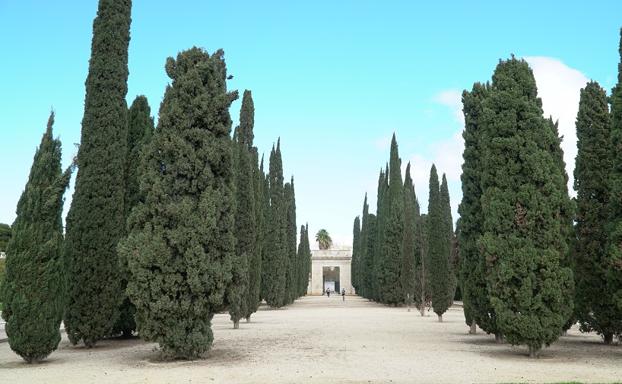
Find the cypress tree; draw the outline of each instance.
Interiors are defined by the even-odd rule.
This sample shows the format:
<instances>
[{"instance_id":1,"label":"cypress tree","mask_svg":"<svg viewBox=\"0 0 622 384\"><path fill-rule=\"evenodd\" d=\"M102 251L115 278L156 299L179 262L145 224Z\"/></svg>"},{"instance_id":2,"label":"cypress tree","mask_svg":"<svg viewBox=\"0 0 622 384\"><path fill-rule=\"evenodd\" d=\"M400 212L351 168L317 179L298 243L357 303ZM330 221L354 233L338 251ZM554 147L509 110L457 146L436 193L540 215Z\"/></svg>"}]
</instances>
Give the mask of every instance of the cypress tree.
<instances>
[{"instance_id":1,"label":"cypress tree","mask_svg":"<svg viewBox=\"0 0 622 384\"><path fill-rule=\"evenodd\" d=\"M258 152L256 147L252 147L251 150L253 169L253 182L255 225L255 230L254 249L249 258L248 281L247 288L245 314L246 321L250 322L251 314L257 311L261 301L261 282L262 254L264 246L265 230L265 211L263 206L264 186L265 175L263 171L263 158L262 164L258 167ZM248 128L250 124L254 124L254 107L250 91L246 90L244 94L240 116L240 131L247 139L252 137L253 127Z\"/></svg>"},{"instance_id":2,"label":"cypress tree","mask_svg":"<svg viewBox=\"0 0 622 384\"><path fill-rule=\"evenodd\" d=\"M284 188L285 204L285 243L284 247L286 251L286 266L287 270L285 298L287 304L292 303L297 298L296 279L297 274L296 265L296 243L296 224L294 179L292 177L290 182L285 184Z\"/></svg>"},{"instance_id":3,"label":"cypress tree","mask_svg":"<svg viewBox=\"0 0 622 384\"><path fill-rule=\"evenodd\" d=\"M140 155L143 149L150 141L154 131L154 124L147 98L141 94L135 98L129 110L128 117L127 155L126 159L125 172L126 177L125 186L125 222L127 223L131 210L138 202L142 200L139 190L140 167L136 166L140 163ZM126 259L119 257L123 297L123 301L119 310L120 314L112 332L114 335L121 334L125 337L131 336L132 332L136 330L135 318L135 307L131 302L125 293L129 275L129 271Z\"/></svg>"},{"instance_id":4,"label":"cypress tree","mask_svg":"<svg viewBox=\"0 0 622 384\"><path fill-rule=\"evenodd\" d=\"M5 327L10 348L29 363L40 362L56 349L61 339L60 328L64 307L64 289L62 256L63 234L62 222L63 196L70 180L72 168L61 173L61 141L53 138L52 129L55 113L51 113L45 133L35 154L28 181L17 205L16 218L12 226L13 234L8 244L6 263L6 275L1 287L0 300L3 304L2 318L7 322Z\"/></svg>"},{"instance_id":5,"label":"cypress tree","mask_svg":"<svg viewBox=\"0 0 622 384\"><path fill-rule=\"evenodd\" d=\"M456 290L457 280L453 263L455 254L454 249L454 236L453 221L451 211L450 199L447 180L445 174L443 174L440 190L440 198L443 226L443 230L445 234L445 240L444 244L445 248L444 252L447 256L448 260L448 284L447 309L453 304L453 298Z\"/></svg>"},{"instance_id":6,"label":"cypress tree","mask_svg":"<svg viewBox=\"0 0 622 384\"><path fill-rule=\"evenodd\" d=\"M542 115L541 101L538 96L533 74L525 61L512 59L500 62L495 71L489 97L484 100L485 117L482 122L485 140L481 140L483 158L481 175L483 228L480 245L488 266L487 281L490 301L495 311L497 326L509 343L528 345L531 357L535 357L543 345L548 345L557 339L572 311L572 271L563 265L566 241L561 219L567 198L562 188L564 176L551 149L560 142Z\"/></svg>"},{"instance_id":7,"label":"cypress tree","mask_svg":"<svg viewBox=\"0 0 622 384\"><path fill-rule=\"evenodd\" d=\"M365 194L361 224L361 229L359 237L359 254L357 264L357 271L359 288L358 288L356 293L361 296L368 298L370 289L370 271L369 258L371 257L368 251L369 231L368 223L369 209L367 201L367 194Z\"/></svg>"},{"instance_id":8,"label":"cypress tree","mask_svg":"<svg viewBox=\"0 0 622 384\"><path fill-rule=\"evenodd\" d=\"M272 278L272 271L268 270L270 264L269 260L272 252L272 246L270 242L273 238L273 235L271 231L273 223L271 221L270 187L269 182L270 177L269 174L265 174L264 167L264 159L263 155L260 164L260 172L263 176L261 192L262 190L262 197L260 205L263 213L264 223L262 231L261 261L261 272L260 295L261 299L267 299L268 282L267 284L268 279ZM274 148L272 148L271 157L273 156Z\"/></svg>"},{"instance_id":9,"label":"cypress tree","mask_svg":"<svg viewBox=\"0 0 622 384\"><path fill-rule=\"evenodd\" d=\"M86 82L85 110L82 122L81 143L77 158L78 170L74 195L67 217L65 256L67 263L68 300L64 324L70 340L74 345L81 341L88 347L94 346L97 340L109 335L119 316L119 309L124 297L116 247L119 240L124 235L125 221L124 197L125 193L125 160L127 145L127 106L125 98L127 91L129 34L131 18L131 0L100 0L97 15L93 24L93 36L88 76Z\"/></svg>"},{"instance_id":10,"label":"cypress tree","mask_svg":"<svg viewBox=\"0 0 622 384\"><path fill-rule=\"evenodd\" d=\"M433 311L437 314L439 322L442 322L442 315L448 309L449 283L449 253L447 228L444 216L443 198L441 194L436 166L432 165L430 175L428 212L427 223L428 251L426 263L429 267L430 291Z\"/></svg>"},{"instance_id":11,"label":"cypress tree","mask_svg":"<svg viewBox=\"0 0 622 384\"><path fill-rule=\"evenodd\" d=\"M378 185L376 218L376 229L372 273L372 294L370 298L375 301L382 301L381 291L382 287L381 279L382 267L384 263L384 240L386 231L385 225L388 197L388 178L389 174L388 163L385 169L380 171Z\"/></svg>"},{"instance_id":12,"label":"cypress tree","mask_svg":"<svg viewBox=\"0 0 622 384\"><path fill-rule=\"evenodd\" d=\"M240 112L240 124L236 131L234 142L234 150L236 173L236 259L233 263L233 278L228 290L227 298L230 316L235 329L239 328L239 321L243 316L250 320L250 314L257 310L258 303L257 290L258 290L260 267L258 258L262 257L258 248L258 218L255 199L257 193L256 154L256 148L253 147L254 109L251 92L245 89Z\"/></svg>"},{"instance_id":13,"label":"cypress tree","mask_svg":"<svg viewBox=\"0 0 622 384\"><path fill-rule=\"evenodd\" d=\"M283 174L280 147L280 139L276 147L272 149L270 156L269 173L269 184L270 206L268 226L268 249L265 255L264 271L265 299L268 305L272 307L282 307L285 303L285 295L288 259L286 254L287 250L285 246L286 242L286 207L284 197Z\"/></svg>"},{"instance_id":14,"label":"cypress tree","mask_svg":"<svg viewBox=\"0 0 622 384\"><path fill-rule=\"evenodd\" d=\"M403 195L404 201L403 205L404 209L404 222L402 251L401 284L403 292L403 297L408 306L410 312L410 307L414 300L416 275L415 265L416 255L416 233L415 220L417 220L418 212L416 196L410 172L411 164L408 162L406 170Z\"/></svg>"},{"instance_id":15,"label":"cypress tree","mask_svg":"<svg viewBox=\"0 0 622 384\"><path fill-rule=\"evenodd\" d=\"M404 232L404 210L403 185L401 173L401 161L399 157L397 144L395 135L393 135L391 146L390 164L389 173L389 185L387 190L385 211L383 243L383 257L380 266L380 276L381 298L383 303L395 305L403 302L404 298L400 277L403 256L402 247Z\"/></svg>"},{"instance_id":16,"label":"cypress tree","mask_svg":"<svg viewBox=\"0 0 622 384\"><path fill-rule=\"evenodd\" d=\"M470 329L470 333L476 333L476 324L487 333L494 333L501 342L501 336L496 324L496 316L489 298L486 276L487 276L486 262L478 247L477 242L483 231L483 217L481 207L481 174L485 171L482 167L482 146L480 142L482 134L483 100L488 96L489 86L475 82L471 92L464 91L462 97L465 126L463 137L465 145L463 155L462 173L461 177L463 197L458 209L460 216L461 225L458 239L461 259L460 275L462 295L464 307L465 320Z\"/></svg>"},{"instance_id":17,"label":"cypress tree","mask_svg":"<svg viewBox=\"0 0 622 384\"><path fill-rule=\"evenodd\" d=\"M146 340L158 342L165 356L189 359L197 358L209 349L213 340L211 321L215 313L224 309L227 290L232 278L232 264L235 259L235 187L229 106L237 97L237 92L227 92L224 53L220 50L211 55L199 48L192 48L166 60L166 71L173 83L167 87L160 109L158 126L151 142L145 150L142 163L141 191L146 197L144 203L140 202L131 212L129 236L120 245L120 252L127 258L131 276L128 285L128 295L137 308L136 317L139 335Z\"/></svg>"},{"instance_id":18,"label":"cypress tree","mask_svg":"<svg viewBox=\"0 0 622 384\"><path fill-rule=\"evenodd\" d=\"M300 231L300 240L297 259L298 258L300 267L299 272L300 277L299 279L298 296L303 296L306 294L308 285L309 278L310 264L310 256L311 258L308 231L308 225L302 225Z\"/></svg>"},{"instance_id":19,"label":"cypress tree","mask_svg":"<svg viewBox=\"0 0 622 384\"><path fill-rule=\"evenodd\" d=\"M367 285L366 298L370 300L375 300L375 259L377 256L377 240L378 225L377 216L371 213L367 215L366 233L367 231L367 254L365 267L366 273Z\"/></svg>"},{"instance_id":20,"label":"cypress tree","mask_svg":"<svg viewBox=\"0 0 622 384\"><path fill-rule=\"evenodd\" d=\"M605 281L609 294L615 301L616 306L609 309L608 320L614 324L614 328L620 333L622 314L622 250L619 245L622 241L622 114L622 30L621 28L619 52L621 59L618 65L618 82L612 90L610 99L611 107L611 134L612 166L609 181L610 194L609 199L609 215L607 228L608 240L607 252L605 265L606 271ZM603 333L606 343L610 342L610 336Z\"/></svg>"},{"instance_id":21,"label":"cypress tree","mask_svg":"<svg viewBox=\"0 0 622 384\"><path fill-rule=\"evenodd\" d=\"M414 300L415 306L419 309L421 316L425 316L425 308L429 307L431 296L429 262L428 256L429 244L427 232L427 215L422 214L415 223L416 244L418 244L418 251L416 251L415 270L415 278L416 278L414 287L415 291L414 296Z\"/></svg>"},{"instance_id":22,"label":"cypress tree","mask_svg":"<svg viewBox=\"0 0 622 384\"><path fill-rule=\"evenodd\" d=\"M354 220L353 227L353 243L352 250L351 273L351 278L353 286L357 292L360 288L357 272L359 260L360 248L360 237L361 233L360 222L360 217L356 216Z\"/></svg>"}]
</instances>

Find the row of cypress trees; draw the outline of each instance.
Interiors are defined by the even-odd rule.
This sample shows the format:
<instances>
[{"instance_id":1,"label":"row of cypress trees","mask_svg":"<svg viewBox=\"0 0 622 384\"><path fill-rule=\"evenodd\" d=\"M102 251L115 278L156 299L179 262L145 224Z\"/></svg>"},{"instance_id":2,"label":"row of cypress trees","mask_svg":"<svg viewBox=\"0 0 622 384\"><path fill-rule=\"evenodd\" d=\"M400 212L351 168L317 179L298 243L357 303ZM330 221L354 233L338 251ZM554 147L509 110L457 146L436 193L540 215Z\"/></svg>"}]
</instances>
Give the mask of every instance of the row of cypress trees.
<instances>
[{"instance_id":1,"label":"row of cypress trees","mask_svg":"<svg viewBox=\"0 0 622 384\"><path fill-rule=\"evenodd\" d=\"M195 47L166 60L166 71L173 82L167 86L156 129L146 97L139 95L128 110L125 100L128 74L127 65L131 7L130 0L100 0L93 28L92 52L87 80L81 143L75 162L79 169L64 238L61 219L63 198L73 167L60 173L60 142L52 136L53 114L35 157L30 178L19 203L7 260L7 274L1 293L10 347L28 362L40 361L52 352L60 341L59 327L62 318L71 343L93 347L100 339L121 334L128 336L137 330L141 338L159 343L164 354L176 358L196 358L209 349L213 340L210 321L217 312L228 310L235 329L244 317L248 322L263 298L273 307L287 305L306 293L311 258L307 226L301 227L300 244L296 250L296 215L294 181L283 184L280 141L271 153L269 175L265 175L253 142L254 108L251 91L244 91L238 127L231 138L230 104L237 98L237 92L228 92L223 50L210 54Z\"/></svg>"},{"instance_id":2,"label":"row of cypress trees","mask_svg":"<svg viewBox=\"0 0 622 384\"><path fill-rule=\"evenodd\" d=\"M407 165L403 182L397 142L393 134L389 164L379 174L376 214L370 213L366 195L364 200L362 220L358 215L354 220L353 235L352 280L358 294L371 300L390 305L414 304L423 316L426 307L431 305L439 320L452 303L457 281L452 260L455 254L452 250L454 234L447 180L444 174L440 187L436 166L432 166L430 175L428 215L421 215L411 175L411 164Z\"/></svg>"}]
</instances>

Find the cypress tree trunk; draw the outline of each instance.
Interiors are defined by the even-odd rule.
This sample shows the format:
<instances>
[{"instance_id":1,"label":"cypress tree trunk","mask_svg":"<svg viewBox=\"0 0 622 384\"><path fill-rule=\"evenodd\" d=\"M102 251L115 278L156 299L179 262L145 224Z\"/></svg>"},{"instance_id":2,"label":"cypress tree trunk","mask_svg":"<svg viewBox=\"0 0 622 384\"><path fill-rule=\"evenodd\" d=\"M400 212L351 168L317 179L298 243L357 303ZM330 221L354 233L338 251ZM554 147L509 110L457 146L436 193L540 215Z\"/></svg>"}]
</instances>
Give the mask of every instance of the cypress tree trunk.
<instances>
[{"instance_id":1,"label":"cypress tree trunk","mask_svg":"<svg viewBox=\"0 0 622 384\"><path fill-rule=\"evenodd\" d=\"M470 334L476 334L477 332L477 326L475 322L476 321L472 321L470 325L469 335Z\"/></svg>"},{"instance_id":2,"label":"cypress tree trunk","mask_svg":"<svg viewBox=\"0 0 622 384\"><path fill-rule=\"evenodd\" d=\"M53 112L49 119L47 129L35 154L28 181L17 205L17 216L12 227L13 234L8 244L6 262L6 274L4 280L0 282L0 300L3 304L2 318L6 321L6 330L10 348L29 363L40 362L56 349L61 339L60 332L60 325L63 313L64 287L62 257L63 232L62 223L63 196L68 186L73 167L61 174L61 141L53 138L52 129L54 118Z\"/></svg>"},{"instance_id":3,"label":"cypress tree trunk","mask_svg":"<svg viewBox=\"0 0 622 384\"><path fill-rule=\"evenodd\" d=\"M158 342L165 356L173 358L193 359L199 357L210 348L213 341L211 321L215 313L224 310L227 290L232 278L232 264L235 259L235 195L229 106L237 97L237 92L226 92L226 68L222 50L211 55L199 48L193 48L167 60L166 70L173 83L167 87L160 109L158 127L142 159L144 171L141 177L141 191L147 198L132 210L129 236L119 245L120 252L128 261L131 277L128 283L128 295L137 308L136 317L139 334L144 340Z\"/></svg>"},{"instance_id":4,"label":"cypress tree trunk","mask_svg":"<svg viewBox=\"0 0 622 384\"><path fill-rule=\"evenodd\" d=\"M125 186L125 160L127 144L127 107L125 99L127 91L129 34L131 18L131 0L100 0L97 15L93 24L93 36L88 76L86 82L85 110L82 122L81 143L77 158L78 170L74 195L67 218L65 257L67 264L68 301L65 316L65 327L70 340L74 345L81 341L88 347L94 346L96 342L110 333L119 316L119 309L124 297L116 247L119 240L123 235L125 226L124 204Z\"/></svg>"}]
</instances>

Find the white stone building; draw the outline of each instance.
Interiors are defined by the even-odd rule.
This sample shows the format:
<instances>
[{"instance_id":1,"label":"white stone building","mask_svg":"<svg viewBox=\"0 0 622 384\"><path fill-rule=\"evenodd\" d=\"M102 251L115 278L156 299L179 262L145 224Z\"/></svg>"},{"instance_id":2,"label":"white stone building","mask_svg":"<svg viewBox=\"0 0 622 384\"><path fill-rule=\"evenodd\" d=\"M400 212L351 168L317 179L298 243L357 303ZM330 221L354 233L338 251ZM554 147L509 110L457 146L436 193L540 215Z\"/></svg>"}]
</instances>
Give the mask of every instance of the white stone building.
<instances>
[{"instance_id":1,"label":"white stone building","mask_svg":"<svg viewBox=\"0 0 622 384\"><path fill-rule=\"evenodd\" d=\"M340 292L343 287L348 295L355 294L351 281L351 269L352 249L348 247L336 247L326 250L312 250L311 274L307 293L310 295L321 295L328 288L335 292Z\"/></svg>"}]
</instances>

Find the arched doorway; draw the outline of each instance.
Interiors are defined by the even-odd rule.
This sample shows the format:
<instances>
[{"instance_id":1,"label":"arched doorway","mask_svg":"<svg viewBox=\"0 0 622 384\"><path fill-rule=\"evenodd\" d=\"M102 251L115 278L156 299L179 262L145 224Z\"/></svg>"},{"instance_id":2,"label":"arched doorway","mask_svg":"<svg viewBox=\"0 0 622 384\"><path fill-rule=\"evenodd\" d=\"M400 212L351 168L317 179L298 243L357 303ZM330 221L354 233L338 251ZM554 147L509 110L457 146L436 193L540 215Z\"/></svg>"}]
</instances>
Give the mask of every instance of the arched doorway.
<instances>
[{"instance_id":1,"label":"arched doorway","mask_svg":"<svg viewBox=\"0 0 622 384\"><path fill-rule=\"evenodd\" d=\"M323 269L323 284L322 284L324 292L329 289L333 292L341 292L340 279L340 266L324 266Z\"/></svg>"}]
</instances>

